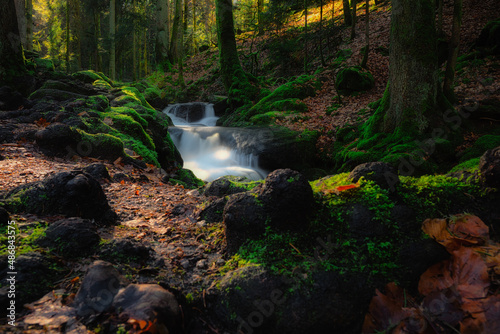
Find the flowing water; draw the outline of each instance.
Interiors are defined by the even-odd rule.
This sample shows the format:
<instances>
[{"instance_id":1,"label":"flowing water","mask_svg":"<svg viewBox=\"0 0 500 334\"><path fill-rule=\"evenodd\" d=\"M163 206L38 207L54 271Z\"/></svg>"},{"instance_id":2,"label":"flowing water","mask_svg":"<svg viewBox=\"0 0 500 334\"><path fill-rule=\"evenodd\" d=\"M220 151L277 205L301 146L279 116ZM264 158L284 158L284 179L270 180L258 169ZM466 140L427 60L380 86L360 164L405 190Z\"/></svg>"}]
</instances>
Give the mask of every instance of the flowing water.
<instances>
[{"instance_id":1,"label":"flowing water","mask_svg":"<svg viewBox=\"0 0 500 334\"><path fill-rule=\"evenodd\" d=\"M175 126L169 129L170 134L184 161L184 168L192 170L197 177L206 181L211 181L221 176L227 175L244 176L254 180L264 179L268 173L259 167L258 156L253 149L249 148L248 142L255 138L249 129L229 128L216 126L217 119L212 104L204 103L186 103L168 106L164 111L172 120Z\"/></svg>"}]
</instances>

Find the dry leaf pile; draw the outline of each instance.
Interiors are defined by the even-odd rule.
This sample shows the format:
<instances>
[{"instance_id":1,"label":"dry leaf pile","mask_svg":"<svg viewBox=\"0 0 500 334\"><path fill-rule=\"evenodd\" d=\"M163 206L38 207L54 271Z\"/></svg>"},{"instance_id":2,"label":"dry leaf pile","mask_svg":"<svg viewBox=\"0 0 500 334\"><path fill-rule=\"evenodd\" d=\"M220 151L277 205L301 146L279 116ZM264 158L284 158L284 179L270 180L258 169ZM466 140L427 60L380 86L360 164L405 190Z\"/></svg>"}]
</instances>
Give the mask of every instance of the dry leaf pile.
<instances>
[{"instance_id":1,"label":"dry leaf pile","mask_svg":"<svg viewBox=\"0 0 500 334\"><path fill-rule=\"evenodd\" d=\"M423 231L446 248L451 255L450 259L443 261L432 266L420 277L418 288L420 295L420 302L406 294L405 290L392 283L387 286L384 294L377 290L376 295L372 300L363 327L363 333L374 333L382 331L393 333L461 333L469 334L478 333L500 333L500 245L490 240L488 227L476 216L464 214L445 219L427 219L422 226Z\"/></svg>"}]
</instances>

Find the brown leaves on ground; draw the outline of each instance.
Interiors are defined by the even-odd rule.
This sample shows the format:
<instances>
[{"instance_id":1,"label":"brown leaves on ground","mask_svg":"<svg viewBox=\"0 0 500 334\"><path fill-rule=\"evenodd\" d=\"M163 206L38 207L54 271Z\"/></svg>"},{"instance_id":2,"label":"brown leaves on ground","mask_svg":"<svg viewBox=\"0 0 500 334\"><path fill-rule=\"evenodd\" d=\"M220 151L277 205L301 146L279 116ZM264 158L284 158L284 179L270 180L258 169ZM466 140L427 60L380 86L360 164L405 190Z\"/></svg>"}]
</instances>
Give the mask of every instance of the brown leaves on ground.
<instances>
[{"instance_id":1,"label":"brown leaves on ground","mask_svg":"<svg viewBox=\"0 0 500 334\"><path fill-rule=\"evenodd\" d=\"M478 217L465 214L445 219L427 219L422 226L423 231L446 248L451 255L451 258L431 266L420 278L418 289L422 300L418 305L401 289L391 282L386 288L385 295L377 290L371 302L363 327L363 333L372 333L380 331L387 331L393 333L500 333L500 294L497 286L500 281L500 245L489 240L488 228Z\"/></svg>"}]
</instances>

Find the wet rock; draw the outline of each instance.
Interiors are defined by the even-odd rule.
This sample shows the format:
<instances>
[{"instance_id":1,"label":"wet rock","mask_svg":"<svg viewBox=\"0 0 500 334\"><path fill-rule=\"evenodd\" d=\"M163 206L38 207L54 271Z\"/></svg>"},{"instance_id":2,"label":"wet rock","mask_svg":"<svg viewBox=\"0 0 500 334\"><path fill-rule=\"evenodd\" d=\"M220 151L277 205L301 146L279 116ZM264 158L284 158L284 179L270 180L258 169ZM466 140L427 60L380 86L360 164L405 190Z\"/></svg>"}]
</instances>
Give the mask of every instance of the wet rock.
<instances>
[{"instance_id":1,"label":"wet rock","mask_svg":"<svg viewBox=\"0 0 500 334\"><path fill-rule=\"evenodd\" d=\"M148 260L152 251L152 248L138 241L133 239L128 239L122 238L120 239L114 239L108 244L107 244L101 249L100 254L102 257L110 260L130 262L131 261L140 262Z\"/></svg>"},{"instance_id":2,"label":"wet rock","mask_svg":"<svg viewBox=\"0 0 500 334\"><path fill-rule=\"evenodd\" d=\"M308 223L308 218L312 210L314 199L312 189L305 177L299 172L288 169L282 169L274 171L267 176L261 190L259 189L258 199L263 201L267 215L270 219L270 226L274 227L281 230L291 230L295 231L307 229Z\"/></svg>"},{"instance_id":3,"label":"wet rock","mask_svg":"<svg viewBox=\"0 0 500 334\"><path fill-rule=\"evenodd\" d=\"M487 151L481 156L479 165L479 169L481 178L486 186L494 188L500 188L500 146L493 149Z\"/></svg>"},{"instance_id":4,"label":"wet rock","mask_svg":"<svg viewBox=\"0 0 500 334\"><path fill-rule=\"evenodd\" d=\"M224 197L222 198L218 198L207 203L200 213L200 217L208 223L221 222L223 219L223 215L224 209L228 200L228 199Z\"/></svg>"},{"instance_id":5,"label":"wet rock","mask_svg":"<svg viewBox=\"0 0 500 334\"><path fill-rule=\"evenodd\" d=\"M245 177L241 176L224 176L220 177L213 181L208 183L203 189L206 196L214 196L221 197L238 193L247 191L249 189L244 186L248 186L251 180Z\"/></svg>"},{"instance_id":6,"label":"wet rock","mask_svg":"<svg viewBox=\"0 0 500 334\"><path fill-rule=\"evenodd\" d=\"M266 224L274 229L288 231L288 230L297 231L307 229L309 223L308 218L311 213L314 201L312 189L303 175L298 172L288 169L274 171L268 175L263 185L256 187L249 192L235 194L230 197L224 209L223 216L228 252L235 252L247 238L257 238L263 234Z\"/></svg>"},{"instance_id":7,"label":"wet rock","mask_svg":"<svg viewBox=\"0 0 500 334\"><path fill-rule=\"evenodd\" d=\"M95 225L89 220L73 217L74 218L63 219L52 223L45 232L45 235L37 240L37 244L43 247L52 248L59 254L64 257L71 258L81 257L91 255L95 250L100 242L100 238Z\"/></svg>"},{"instance_id":8,"label":"wet rock","mask_svg":"<svg viewBox=\"0 0 500 334\"><path fill-rule=\"evenodd\" d=\"M12 212L22 212L46 215L54 215L61 214L71 217L79 217L89 219L95 219L102 223L113 223L117 217L116 213L112 210L108 203L107 199L98 181L88 174L81 171L73 171L59 173L40 181L25 184L17 187L7 193L5 197L6 208Z\"/></svg>"},{"instance_id":9,"label":"wet rock","mask_svg":"<svg viewBox=\"0 0 500 334\"><path fill-rule=\"evenodd\" d=\"M112 305L115 310L119 310L119 317L145 321L146 322L154 323L156 328L164 328L161 333L182 333L181 326L182 322L180 306L172 293L158 285L152 284L130 284L116 295L113 301Z\"/></svg>"},{"instance_id":10,"label":"wet rock","mask_svg":"<svg viewBox=\"0 0 500 334\"><path fill-rule=\"evenodd\" d=\"M0 226L6 226L10 220L10 216L7 210L0 206Z\"/></svg>"},{"instance_id":11,"label":"wet rock","mask_svg":"<svg viewBox=\"0 0 500 334\"><path fill-rule=\"evenodd\" d=\"M100 181L106 180L109 181L111 180L111 176L110 176L106 166L104 164L100 163L93 163L83 168L82 171L90 175L97 180Z\"/></svg>"},{"instance_id":12,"label":"wet rock","mask_svg":"<svg viewBox=\"0 0 500 334\"><path fill-rule=\"evenodd\" d=\"M372 289L363 276L343 275L336 272L312 271L306 273L296 272L291 277L275 276L262 267L253 265L230 272L220 281L216 296L215 312L217 317L227 325L231 332L253 333L330 333L333 328L340 333L359 333L372 295ZM304 280L307 280L313 284L307 284Z\"/></svg>"},{"instance_id":13,"label":"wet rock","mask_svg":"<svg viewBox=\"0 0 500 334\"><path fill-rule=\"evenodd\" d=\"M18 304L21 310L22 305L36 300L53 289L53 283L66 274L64 270L57 268L57 264L52 260L45 256L38 253L31 252L22 255L18 255L16 259L15 266L16 271L15 280L16 309ZM8 293L10 286L10 282L6 280L12 276L7 274L10 270L8 270L7 256L0 258L0 282L1 286L0 291L0 308L5 309L11 298L8 298Z\"/></svg>"},{"instance_id":14,"label":"wet rock","mask_svg":"<svg viewBox=\"0 0 500 334\"><path fill-rule=\"evenodd\" d=\"M0 87L0 110L15 110L19 108L24 102L24 100L23 96L19 92L12 89L11 87L7 86L2 86L4 87Z\"/></svg>"},{"instance_id":15,"label":"wet rock","mask_svg":"<svg viewBox=\"0 0 500 334\"><path fill-rule=\"evenodd\" d=\"M49 156L64 156L68 155L73 156L72 152L81 140L81 134L67 124L57 123L56 124L52 124L45 128L39 131L35 134L36 142L43 153Z\"/></svg>"},{"instance_id":16,"label":"wet rock","mask_svg":"<svg viewBox=\"0 0 500 334\"><path fill-rule=\"evenodd\" d=\"M28 98L32 100L37 99L42 99L60 101L64 101L72 99L81 99L87 97L81 94L75 93L68 91L56 89L51 89L41 88L34 92Z\"/></svg>"},{"instance_id":17,"label":"wet rock","mask_svg":"<svg viewBox=\"0 0 500 334\"><path fill-rule=\"evenodd\" d=\"M125 182L129 182L130 180L129 176L126 175L126 174L119 172L121 173L115 173L113 176L112 180L115 182L119 182L123 181Z\"/></svg>"},{"instance_id":18,"label":"wet rock","mask_svg":"<svg viewBox=\"0 0 500 334\"><path fill-rule=\"evenodd\" d=\"M121 276L119 272L115 269L111 263L99 260L94 262L88 269L85 275L82 283L77 293L72 306L76 308L79 316L84 318L90 320L100 313L109 309L113 302L113 300L121 288L126 286L129 282Z\"/></svg>"},{"instance_id":19,"label":"wet rock","mask_svg":"<svg viewBox=\"0 0 500 334\"><path fill-rule=\"evenodd\" d=\"M224 209L223 217L225 228L225 235L227 244L227 248L230 253L236 252L243 243L249 238L254 239L260 236L264 233L267 213L262 202L259 201L255 192L245 192L232 195L229 199Z\"/></svg>"},{"instance_id":20,"label":"wet rock","mask_svg":"<svg viewBox=\"0 0 500 334\"><path fill-rule=\"evenodd\" d=\"M0 126L0 143L8 143L13 142L15 138L15 134L14 131L16 130L17 126L14 124L6 124L2 126Z\"/></svg>"},{"instance_id":21,"label":"wet rock","mask_svg":"<svg viewBox=\"0 0 500 334\"><path fill-rule=\"evenodd\" d=\"M381 162L370 162L368 163L364 163L357 166L353 169L349 175L349 179L353 182L357 182L362 177L366 178L365 179L373 181L382 188L385 189L395 190L395 188L400 182L397 171L393 166L387 163Z\"/></svg>"}]
</instances>

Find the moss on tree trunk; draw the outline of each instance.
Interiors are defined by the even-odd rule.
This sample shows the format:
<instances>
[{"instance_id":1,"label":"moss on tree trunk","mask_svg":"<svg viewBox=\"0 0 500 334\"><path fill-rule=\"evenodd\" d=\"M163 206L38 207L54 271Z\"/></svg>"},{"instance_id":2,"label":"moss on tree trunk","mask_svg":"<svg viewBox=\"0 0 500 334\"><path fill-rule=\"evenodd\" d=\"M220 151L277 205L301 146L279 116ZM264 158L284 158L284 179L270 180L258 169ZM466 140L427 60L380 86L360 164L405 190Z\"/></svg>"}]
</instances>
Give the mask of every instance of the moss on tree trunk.
<instances>
[{"instance_id":1,"label":"moss on tree trunk","mask_svg":"<svg viewBox=\"0 0 500 334\"><path fill-rule=\"evenodd\" d=\"M392 133L397 132L407 135L416 135L424 133L430 123L429 119L440 115L442 111L437 102L443 100L437 95L442 94L438 86L437 40L434 21L434 9L432 0L394 0L392 9L389 59L390 63L389 74L389 80L383 100L365 131L365 136L370 136L378 132Z\"/></svg>"},{"instance_id":2,"label":"moss on tree trunk","mask_svg":"<svg viewBox=\"0 0 500 334\"><path fill-rule=\"evenodd\" d=\"M21 74L24 69L24 61L21 44L21 40L18 27L15 5L14 0L7 0L2 2L0 9L0 20L1 24L0 31L0 82L6 82L17 75Z\"/></svg>"}]
</instances>

